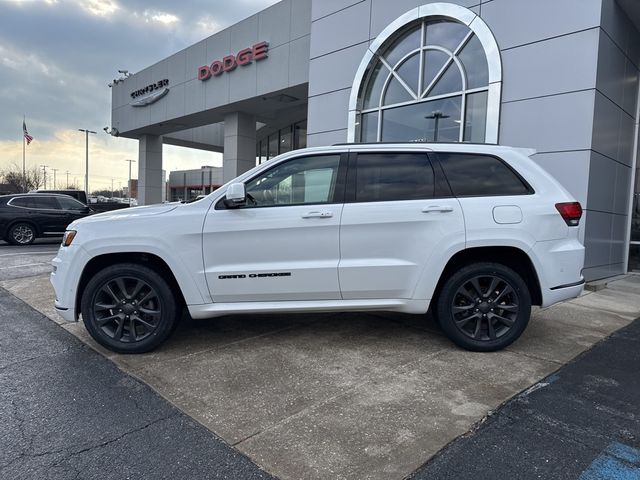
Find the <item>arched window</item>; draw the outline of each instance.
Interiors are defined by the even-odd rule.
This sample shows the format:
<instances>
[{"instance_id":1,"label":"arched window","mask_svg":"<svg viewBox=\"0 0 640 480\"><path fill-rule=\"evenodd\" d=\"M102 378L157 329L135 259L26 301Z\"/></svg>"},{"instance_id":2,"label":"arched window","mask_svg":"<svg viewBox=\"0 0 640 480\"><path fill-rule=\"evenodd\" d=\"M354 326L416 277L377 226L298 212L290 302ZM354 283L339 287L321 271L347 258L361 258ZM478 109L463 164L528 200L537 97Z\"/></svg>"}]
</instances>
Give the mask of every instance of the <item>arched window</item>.
<instances>
[{"instance_id":1,"label":"arched window","mask_svg":"<svg viewBox=\"0 0 640 480\"><path fill-rule=\"evenodd\" d=\"M350 108L349 140L359 142L404 141L430 142L435 141L497 143L498 122L501 82L501 64L498 50L492 35L482 20L468 9L450 4L430 4L405 14L381 33L367 53L355 78Z\"/></svg>"}]
</instances>

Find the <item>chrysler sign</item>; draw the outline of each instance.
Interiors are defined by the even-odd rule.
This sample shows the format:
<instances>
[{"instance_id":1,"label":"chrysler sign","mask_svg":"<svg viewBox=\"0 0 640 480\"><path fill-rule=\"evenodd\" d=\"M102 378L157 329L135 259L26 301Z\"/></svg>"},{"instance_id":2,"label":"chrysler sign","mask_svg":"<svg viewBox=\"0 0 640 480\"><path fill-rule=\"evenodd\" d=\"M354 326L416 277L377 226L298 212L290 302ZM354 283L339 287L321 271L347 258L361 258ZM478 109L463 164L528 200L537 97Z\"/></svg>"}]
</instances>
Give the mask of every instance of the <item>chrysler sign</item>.
<instances>
[{"instance_id":1,"label":"chrysler sign","mask_svg":"<svg viewBox=\"0 0 640 480\"><path fill-rule=\"evenodd\" d=\"M245 66L250 64L255 61L259 61L268 57L268 43L263 41L252 46L241 50L235 55L230 55L226 56L220 60L213 61L210 65L205 65L198 68L198 80L205 81L212 77L218 76L233 71L239 66Z\"/></svg>"},{"instance_id":2,"label":"chrysler sign","mask_svg":"<svg viewBox=\"0 0 640 480\"><path fill-rule=\"evenodd\" d=\"M131 98L135 100L131 102L131 106L140 107L148 105L155 102L166 95L169 91L168 85L170 80L164 79L146 86L131 93Z\"/></svg>"}]
</instances>

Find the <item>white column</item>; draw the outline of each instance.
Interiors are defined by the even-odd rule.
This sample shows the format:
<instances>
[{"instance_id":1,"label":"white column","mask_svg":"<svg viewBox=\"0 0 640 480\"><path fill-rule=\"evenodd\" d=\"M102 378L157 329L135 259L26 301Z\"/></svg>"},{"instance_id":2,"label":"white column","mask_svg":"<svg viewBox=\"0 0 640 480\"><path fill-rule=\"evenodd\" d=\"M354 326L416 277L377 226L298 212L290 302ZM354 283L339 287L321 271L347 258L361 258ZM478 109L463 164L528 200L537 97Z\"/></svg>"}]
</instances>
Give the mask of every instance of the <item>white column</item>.
<instances>
[{"instance_id":1,"label":"white column","mask_svg":"<svg viewBox=\"0 0 640 480\"><path fill-rule=\"evenodd\" d=\"M153 135L143 135L139 139L138 178L138 195L137 197L139 205L148 205L162 202L162 137Z\"/></svg>"},{"instance_id":2,"label":"white column","mask_svg":"<svg viewBox=\"0 0 640 480\"><path fill-rule=\"evenodd\" d=\"M255 116L239 112L234 112L224 116L224 141L223 164L223 180L225 183L254 167L256 162L256 123Z\"/></svg>"}]
</instances>

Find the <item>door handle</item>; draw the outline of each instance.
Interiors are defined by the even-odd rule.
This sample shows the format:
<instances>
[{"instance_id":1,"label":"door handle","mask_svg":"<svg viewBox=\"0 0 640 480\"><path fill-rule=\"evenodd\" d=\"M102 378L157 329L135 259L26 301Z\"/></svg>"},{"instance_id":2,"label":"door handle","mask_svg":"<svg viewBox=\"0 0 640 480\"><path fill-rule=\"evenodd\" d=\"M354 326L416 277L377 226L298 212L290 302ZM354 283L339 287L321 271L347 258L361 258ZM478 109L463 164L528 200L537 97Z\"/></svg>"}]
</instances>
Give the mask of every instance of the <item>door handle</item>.
<instances>
[{"instance_id":1,"label":"door handle","mask_svg":"<svg viewBox=\"0 0 640 480\"><path fill-rule=\"evenodd\" d=\"M437 212L446 213L454 211L453 207L449 206L442 206L432 205L430 206L424 207L422 210L423 213L428 213Z\"/></svg>"},{"instance_id":2,"label":"door handle","mask_svg":"<svg viewBox=\"0 0 640 480\"><path fill-rule=\"evenodd\" d=\"M311 211L302 215L302 218L331 218L334 214L330 211Z\"/></svg>"}]
</instances>

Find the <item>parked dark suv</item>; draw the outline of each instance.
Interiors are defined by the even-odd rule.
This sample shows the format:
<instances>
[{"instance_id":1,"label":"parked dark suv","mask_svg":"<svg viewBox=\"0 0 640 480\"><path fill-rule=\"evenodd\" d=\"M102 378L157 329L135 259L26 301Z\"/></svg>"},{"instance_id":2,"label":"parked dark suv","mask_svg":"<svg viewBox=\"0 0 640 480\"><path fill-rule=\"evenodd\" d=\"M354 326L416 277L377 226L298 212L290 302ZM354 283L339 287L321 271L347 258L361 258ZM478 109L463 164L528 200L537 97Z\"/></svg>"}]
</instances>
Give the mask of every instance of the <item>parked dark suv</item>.
<instances>
[{"instance_id":1,"label":"parked dark suv","mask_svg":"<svg viewBox=\"0 0 640 480\"><path fill-rule=\"evenodd\" d=\"M89 207L68 195L38 193L40 194L17 194L0 196L0 238L15 245L27 245L32 243L37 237L62 236L67 226L73 221L93 213Z\"/></svg>"}]
</instances>

